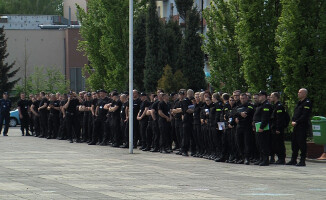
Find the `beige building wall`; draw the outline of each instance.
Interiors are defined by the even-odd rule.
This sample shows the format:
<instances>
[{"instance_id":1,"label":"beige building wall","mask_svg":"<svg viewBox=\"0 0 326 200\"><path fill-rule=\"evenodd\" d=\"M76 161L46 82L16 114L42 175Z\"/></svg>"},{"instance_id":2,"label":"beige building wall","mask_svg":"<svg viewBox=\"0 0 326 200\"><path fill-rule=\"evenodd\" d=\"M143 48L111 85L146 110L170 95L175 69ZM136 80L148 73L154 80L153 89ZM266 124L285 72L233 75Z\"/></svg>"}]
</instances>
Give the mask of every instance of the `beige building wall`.
<instances>
[{"instance_id":1,"label":"beige building wall","mask_svg":"<svg viewBox=\"0 0 326 200\"><path fill-rule=\"evenodd\" d=\"M16 61L15 68L20 67L20 71L16 74L15 78L19 77L22 79L24 78L25 70L25 61L26 63L26 68L27 76L31 75L34 71L34 66L41 66L54 68L65 74L65 34L64 30L5 30L6 37L8 38L7 43L7 51L9 54L8 58L5 60L9 63Z\"/></svg>"},{"instance_id":2,"label":"beige building wall","mask_svg":"<svg viewBox=\"0 0 326 200\"><path fill-rule=\"evenodd\" d=\"M71 21L78 21L77 18L77 9L76 4L77 4L82 7L82 8L86 10L87 6L87 1L85 0L64 0L63 8L64 10L64 17L67 19L69 19L69 6L71 9Z\"/></svg>"}]
</instances>

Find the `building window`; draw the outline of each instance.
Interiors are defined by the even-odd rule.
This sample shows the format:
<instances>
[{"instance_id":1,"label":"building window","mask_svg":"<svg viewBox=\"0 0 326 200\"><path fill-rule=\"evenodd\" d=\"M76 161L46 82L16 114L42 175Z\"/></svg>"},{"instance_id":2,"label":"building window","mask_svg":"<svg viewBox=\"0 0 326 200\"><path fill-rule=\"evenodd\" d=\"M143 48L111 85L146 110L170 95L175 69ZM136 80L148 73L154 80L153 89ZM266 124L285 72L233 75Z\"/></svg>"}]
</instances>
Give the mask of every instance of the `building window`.
<instances>
[{"instance_id":1,"label":"building window","mask_svg":"<svg viewBox=\"0 0 326 200\"><path fill-rule=\"evenodd\" d=\"M85 79L82 75L82 68L71 68L70 71L70 86L71 90L78 92L83 91L85 88Z\"/></svg>"}]
</instances>

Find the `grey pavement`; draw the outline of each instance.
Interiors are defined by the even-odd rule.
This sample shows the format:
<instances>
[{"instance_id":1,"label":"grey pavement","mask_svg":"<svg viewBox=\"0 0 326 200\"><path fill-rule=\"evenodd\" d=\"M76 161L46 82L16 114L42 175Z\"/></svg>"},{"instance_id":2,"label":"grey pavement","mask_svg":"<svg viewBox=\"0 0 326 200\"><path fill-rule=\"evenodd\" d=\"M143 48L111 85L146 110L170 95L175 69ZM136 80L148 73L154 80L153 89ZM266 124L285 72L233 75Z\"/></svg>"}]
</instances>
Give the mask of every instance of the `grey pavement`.
<instances>
[{"instance_id":1,"label":"grey pavement","mask_svg":"<svg viewBox=\"0 0 326 200\"><path fill-rule=\"evenodd\" d=\"M18 128L11 128L8 137L0 136L0 200L25 199L102 199L202 199L326 199L326 164L307 162L307 167L300 168L293 166L280 166L272 165L268 167L250 166L221 163L217 163L203 159L178 156L174 154L166 154L143 152L135 149L134 154L128 154L128 150L116 148L73 143L72 145L66 141L49 140L32 137L22 137Z\"/></svg>"}]
</instances>

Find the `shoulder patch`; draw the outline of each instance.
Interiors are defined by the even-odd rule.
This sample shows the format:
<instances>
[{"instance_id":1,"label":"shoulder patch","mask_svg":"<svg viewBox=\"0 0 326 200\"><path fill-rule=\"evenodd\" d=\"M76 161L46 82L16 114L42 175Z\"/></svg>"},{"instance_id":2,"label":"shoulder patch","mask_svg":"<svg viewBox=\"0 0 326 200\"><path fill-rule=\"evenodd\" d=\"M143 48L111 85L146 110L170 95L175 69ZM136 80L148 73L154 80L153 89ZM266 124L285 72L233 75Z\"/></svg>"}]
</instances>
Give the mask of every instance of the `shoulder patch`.
<instances>
[{"instance_id":1,"label":"shoulder patch","mask_svg":"<svg viewBox=\"0 0 326 200\"><path fill-rule=\"evenodd\" d=\"M310 107L308 106L304 106L305 109L310 109Z\"/></svg>"},{"instance_id":2,"label":"shoulder patch","mask_svg":"<svg viewBox=\"0 0 326 200\"><path fill-rule=\"evenodd\" d=\"M248 108L253 109L253 107L252 106L248 106Z\"/></svg>"},{"instance_id":3,"label":"shoulder patch","mask_svg":"<svg viewBox=\"0 0 326 200\"><path fill-rule=\"evenodd\" d=\"M218 112L222 111L222 109L216 109L217 113Z\"/></svg>"},{"instance_id":4,"label":"shoulder patch","mask_svg":"<svg viewBox=\"0 0 326 200\"><path fill-rule=\"evenodd\" d=\"M269 111L269 108L264 108L263 111Z\"/></svg>"},{"instance_id":5,"label":"shoulder patch","mask_svg":"<svg viewBox=\"0 0 326 200\"><path fill-rule=\"evenodd\" d=\"M277 110L277 113L282 113L284 111L280 110Z\"/></svg>"}]
</instances>

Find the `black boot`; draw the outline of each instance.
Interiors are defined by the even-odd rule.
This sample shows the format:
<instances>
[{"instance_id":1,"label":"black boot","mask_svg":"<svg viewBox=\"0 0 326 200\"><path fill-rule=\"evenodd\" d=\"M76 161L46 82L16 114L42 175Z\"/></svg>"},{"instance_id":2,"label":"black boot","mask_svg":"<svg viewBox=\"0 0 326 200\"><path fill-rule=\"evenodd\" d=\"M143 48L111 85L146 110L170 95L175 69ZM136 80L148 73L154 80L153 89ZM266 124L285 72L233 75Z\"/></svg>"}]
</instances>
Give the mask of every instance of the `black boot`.
<instances>
[{"instance_id":1,"label":"black boot","mask_svg":"<svg viewBox=\"0 0 326 200\"><path fill-rule=\"evenodd\" d=\"M299 167L306 166L305 162L305 158L301 158L299 163L295 165Z\"/></svg>"},{"instance_id":2,"label":"black boot","mask_svg":"<svg viewBox=\"0 0 326 200\"><path fill-rule=\"evenodd\" d=\"M275 162L275 160L274 156L271 156L269 163L272 164L276 163Z\"/></svg>"},{"instance_id":3,"label":"black boot","mask_svg":"<svg viewBox=\"0 0 326 200\"><path fill-rule=\"evenodd\" d=\"M269 166L269 161L268 156L264 156L263 159L263 161L258 165L261 166Z\"/></svg>"},{"instance_id":4,"label":"black boot","mask_svg":"<svg viewBox=\"0 0 326 200\"><path fill-rule=\"evenodd\" d=\"M288 165L296 165L297 163L296 159L293 159L293 158L287 163L285 164Z\"/></svg>"},{"instance_id":5,"label":"black boot","mask_svg":"<svg viewBox=\"0 0 326 200\"><path fill-rule=\"evenodd\" d=\"M285 163L285 159L281 158L280 158L274 163L280 165L284 165Z\"/></svg>"}]
</instances>

